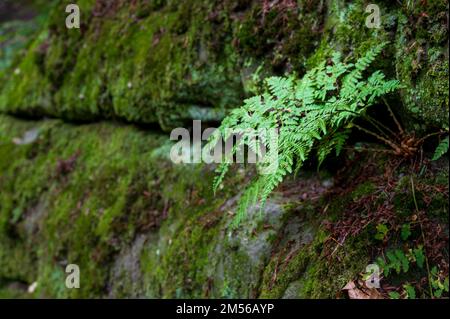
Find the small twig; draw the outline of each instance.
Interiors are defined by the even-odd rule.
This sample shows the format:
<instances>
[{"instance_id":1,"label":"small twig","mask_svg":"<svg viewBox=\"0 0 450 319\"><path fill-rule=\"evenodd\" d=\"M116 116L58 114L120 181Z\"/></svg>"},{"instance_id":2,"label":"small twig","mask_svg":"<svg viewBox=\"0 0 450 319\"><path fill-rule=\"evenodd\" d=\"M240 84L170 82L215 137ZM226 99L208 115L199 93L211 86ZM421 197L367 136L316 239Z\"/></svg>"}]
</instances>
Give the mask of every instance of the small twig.
<instances>
[{"instance_id":1,"label":"small twig","mask_svg":"<svg viewBox=\"0 0 450 319\"><path fill-rule=\"evenodd\" d=\"M348 232L347 232L342 239L341 242L339 242L335 241L338 243L330 255L331 256L333 256L339 247L339 246L343 246L343 244L345 241L348 234Z\"/></svg>"},{"instance_id":2,"label":"small twig","mask_svg":"<svg viewBox=\"0 0 450 319\"><path fill-rule=\"evenodd\" d=\"M330 239L337 243L340 247L341 246L343 245L333 237L330 236Z\"/></svg>"}]
</instances>

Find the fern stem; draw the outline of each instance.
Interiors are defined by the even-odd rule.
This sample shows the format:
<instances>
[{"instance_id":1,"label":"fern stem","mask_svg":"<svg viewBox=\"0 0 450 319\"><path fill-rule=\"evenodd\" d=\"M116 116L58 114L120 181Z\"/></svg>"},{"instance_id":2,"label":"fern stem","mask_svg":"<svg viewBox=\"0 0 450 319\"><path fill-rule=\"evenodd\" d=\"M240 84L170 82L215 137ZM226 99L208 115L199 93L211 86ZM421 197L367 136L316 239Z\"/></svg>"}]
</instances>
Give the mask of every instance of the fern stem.
<instances>
[{"instance_id":1,"label":"fern stem","mask_svg":"<svg viewBox=\"0 0 450 319\"><path fill-rule=\"evenodd\" d=\"M447 133L446 131L441 131L437 132L428 134L420 139L418 140L417 140L416 144L418 145L425 140L430 137L437 135L441 135Z\"/></svg>"},{"instance_id":2,"label":"fern stem","mask_svg":"<svg viewBox=\"0 0 450 319\"><path fill-rule=\"evenodd\" d=\"M354 126L359 129L370 135L371 135L382 141L393 148L395 152L399 152L400 150L398 146L394 143L383 137L373 132L358 125L353 123Z\"/></svg>"},{"instance_id":3,"label":"fern stem","mask_svg":"<svg viewBox=\"0 0 450 319\"><path fill-rule=\"evenodd\" d=\"M373 121L375 122L381 127L387 131L393 136L396 136L395 132L394 132L386 126L379 121L375 119L374 118L367 115L363 117L369 121Z\"/></svg>"},{"instance_id":4,"label":"fern stem","mask_svg":"<svg viewBox=\"0 0 450 319\"><path fill-rule=\"evenodd\" d=\"M396 125L398 129L402 136L404 133L404 131L400 123L397 119L392 110L389 104L385 98L384 97L382 98L390 114Z\"/></svg>"},{"instance_id":5,"label":"fern stem","mask_svg":"<svg viewBox=\"0 0 450 319\"><path fill-rule=\"evenodd\" d=\"M386 138L390 138L378 125L386 129L383 125L374 119L373 119L369 116L367 116L363 115L364 120L365 119L373 125L380 133L381 134ZM395 133L394 135L392 131L392 135L395 136ZM390 131L389 129L386 130Z\"/></svg>"},{"instance_id":6,"label":"fern stem","mask_svg":"<svg viewBox=\"0 0 450 319\"><path fill-rule=\"evenodd\" d=\"M370 116L365 114L359 113L349 110L338 110L341 111L348 112L358 116L361 116L369 122L383 134L386 138L391 138L384 132L383 132L381 128L385 129L387 131L394 136L396 135L393 131L377 120ZM379 125L380 127L376 126Z\"/></svg>"},{"instance_id":7,"label":"fern stem","mask_svg":"<svg viewBox=\"0 0 450 319\"><path fill-rule=\"evenodd\" d=\"M344 148L346 149L358 151L378 152L383 153L387 153L394 154L396 153L392 150L385 149L369 148L358 148L352 147L354 148Z\"/></svg>"}]
</instances>

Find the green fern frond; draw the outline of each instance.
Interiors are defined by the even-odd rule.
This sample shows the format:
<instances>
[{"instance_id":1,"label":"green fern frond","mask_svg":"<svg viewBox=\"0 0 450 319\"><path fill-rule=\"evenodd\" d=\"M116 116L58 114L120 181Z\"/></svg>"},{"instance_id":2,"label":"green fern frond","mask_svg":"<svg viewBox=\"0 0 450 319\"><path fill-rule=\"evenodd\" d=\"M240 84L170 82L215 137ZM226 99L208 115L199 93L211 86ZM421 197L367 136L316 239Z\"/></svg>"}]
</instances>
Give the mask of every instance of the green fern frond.
<instances>
[{"instance_id":1,"label":"green fern frond","mask_svg":"<svg viewBox=\"0 0 450 319\"><path fill-rule=\"evenodd\" d=\"M267 150L266 156L278 159L257 163L258 173L255 179L244 192L240 201L235 219L237 223L244 217L249 207L253 206L259 201L262 208L270 195L283 180L287 176L298 171L314 150L321 164L333 150L339 155L349 136L352 121L363 115L366 109L375 103L381 97L398 89L401 84L395 80L386 80L382 71L376 71L365 78L365 71L382 51L385 42L370 49L354 63L344 63L339 53L334 53L329 64L325 61L306 73L300 80L294 76L284 77L271 77L266 80L266 91L260 95L245 100L242 107L232 111L223 121L218 130L225 141L227 129L241 130L243 137L240 146L246 146L258 155L258 148L262 146ZM231 163L223 163L217 170L217 176L213 184L215 191L223 180ZM267 130L277 130L277 140L278 146L274 147L274 138L263 134ZM217 141L217 135L209 141L209 147ZM254 139L255 135L261 135L257 143ZM235 154L237 148L233 147L231 155Z\"/></svg>"},{"instance_id":2,"label":"green fern frond","mask_svg":"<svg viewBox=\"0 0 450 319\"><path fill-rule=\"evenodd\" d=\"M447 153L449 148L449 138L448 136L444 139L443 139L437 147L435 151L434 155L432 159L433 161L437 160Z\"/></svg>"}]
</instances>

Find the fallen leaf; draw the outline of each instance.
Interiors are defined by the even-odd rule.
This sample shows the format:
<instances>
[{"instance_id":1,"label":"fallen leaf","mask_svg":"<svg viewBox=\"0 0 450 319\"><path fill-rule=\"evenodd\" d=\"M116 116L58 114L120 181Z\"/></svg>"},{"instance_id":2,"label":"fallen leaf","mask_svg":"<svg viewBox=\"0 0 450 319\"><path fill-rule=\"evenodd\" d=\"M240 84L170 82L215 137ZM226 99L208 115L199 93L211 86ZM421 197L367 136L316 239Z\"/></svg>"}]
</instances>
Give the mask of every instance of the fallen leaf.
<instances>
[{"instance_id":1,"label":"fallen leaf","mask_svg":"<svg viewBox=\"0 0 450 319\"><path fill-rule=\"evenodd\" d=\"M363 281L359 280L357 285L354 281L350 281L342 290L346 290L350 299L384 299L380 292L377 289L373 288L368 288Z\"/></svg>"},{"instance_id":2,"label":"fallen leaf","mask_svg":"<svg viewBox=\"0 0 450 319\"><path fill-rule=\"evenodd\" d=\"M39 134L39 130L36 128L30 130L25 132L23 136L20 138L13 138L13 143L17 145L24 145L32 143L37 139Z\"/></svg>"},{"instance_id":3,"label":"fallen leaf","mask_svg":"<svg viewBox=\"0 0 450 319\"><path fill-rule=\"evenodd\" d=\"M37 280L36 282L33 282L28 288L28 293L33 294L36 289L38 284Z\"/></svg>"}]
</instances>

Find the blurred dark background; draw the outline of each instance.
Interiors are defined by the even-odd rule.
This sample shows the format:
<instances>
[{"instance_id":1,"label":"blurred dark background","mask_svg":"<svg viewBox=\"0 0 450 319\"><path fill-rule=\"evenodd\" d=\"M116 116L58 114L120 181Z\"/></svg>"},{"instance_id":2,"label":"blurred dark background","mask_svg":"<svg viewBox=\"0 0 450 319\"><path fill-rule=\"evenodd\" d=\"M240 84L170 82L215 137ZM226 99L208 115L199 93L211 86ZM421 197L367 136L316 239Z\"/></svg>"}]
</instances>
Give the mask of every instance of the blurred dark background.
<instances>
[{"instance_id":1,"label":"blurred dark background","mask_svg":"<svg viewBox=\"0 0 450 319\"><path fill-rule=\"evenodd\" d=\"M15 54L26 48L28 43L34 38L45 22L45 18L48 13L50 7L54 1L30 0L0 0L0 72L5 71L7 67L11 64Z\"/></svg>"},{"instance_id":2,"label":"blurred dark background","mask_svg":"<svg viewBox=\"0 0 450 319\"><path fill-rule=\"evenodd\" d=\"M25 0L20 1L6 0L2 0L0 3L0 23L2 23L11 20L28 20L33 18L36 16L38 7L40 2L42 6L42 1L37 1Z\"/></svg>"}]
</instances>

